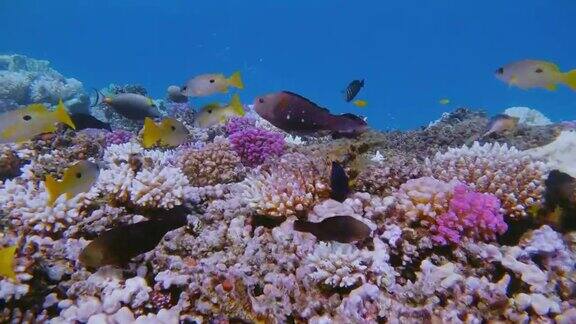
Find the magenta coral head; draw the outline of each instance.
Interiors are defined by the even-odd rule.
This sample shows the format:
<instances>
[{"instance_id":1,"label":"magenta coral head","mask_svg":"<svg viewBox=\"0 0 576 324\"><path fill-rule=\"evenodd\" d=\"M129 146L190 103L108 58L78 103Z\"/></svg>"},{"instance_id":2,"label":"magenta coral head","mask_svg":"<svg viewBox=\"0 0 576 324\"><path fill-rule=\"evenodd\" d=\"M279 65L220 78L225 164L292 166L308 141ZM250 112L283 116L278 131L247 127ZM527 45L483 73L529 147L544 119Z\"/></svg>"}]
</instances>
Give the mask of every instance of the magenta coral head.
<instances>
[{"instance_id":1,"label":"magenta coral head","mask_svg":"<svg viewBox=\"0 0 576 324\"><path fill-rule=\"evenodd\" d=\"M433 239L436 243L443 245L450 244L459 244L463 236L478 240L489 241L495 240L498 234L503 234L507 229L507 224L504 222L499 199L495 196L491 194L473 192L467 186L460 184L455 187L454 192L449 204L449 211L436 218L436 223L431 228L434 234Z\"/></svg>"},{"instance_id":2,"label":"magenta coral head","mask_svg":"<svg viewBox=\"0 0 576 324\"><path fill-rule=\"evenodd\" d=\"M133 135L132 133L124 130L116 130L114 131L106 134L106 144L107 146L115 144L121 144L129 142L132 139Z\"/></svg>"},{"instance_id":3,"label":"magenta coral head","mask_svg":"<svg viewBox=\"0 0 576 324\"><path fill-rule=\"evenodd\" d=\"M240 157L244 165L253 167L262 164L268 157L275 156L279 156L284 152L285 142L283 136L276 132L268 131L263 129L252 127L232 133L229 138L233 148Z\"/></svg>"},{"instance_id":4,"label":"magenta coral head","mask_svg":"<svg viewBox=\"0 0 576 324\"><path fill-rule=\"evenodd\" d=\"M230 135L240 131L255 127L256 120L252 118L246 117L234 117L230 119L226 125L226 132Z\"/></svg>"}]
</instances>

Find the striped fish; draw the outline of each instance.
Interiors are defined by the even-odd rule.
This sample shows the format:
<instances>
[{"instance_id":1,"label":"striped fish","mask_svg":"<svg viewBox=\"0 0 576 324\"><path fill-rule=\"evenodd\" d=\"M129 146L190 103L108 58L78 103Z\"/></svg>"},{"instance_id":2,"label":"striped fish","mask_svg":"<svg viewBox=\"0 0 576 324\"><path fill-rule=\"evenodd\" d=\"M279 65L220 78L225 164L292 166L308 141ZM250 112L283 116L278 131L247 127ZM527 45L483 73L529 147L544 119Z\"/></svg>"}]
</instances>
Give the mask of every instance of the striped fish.
<instances>
[{"instance_id":1,"label":"striped fish","mask_svg":"<svg viewBox=\"0 0 576 324\"><path fill-rule=\"evenodd\" d=\"M356 96L364 85L364 80L353 80L347 87L343 92L345 101L348 102L352 101Z\"/></svg>"}]
</instances>

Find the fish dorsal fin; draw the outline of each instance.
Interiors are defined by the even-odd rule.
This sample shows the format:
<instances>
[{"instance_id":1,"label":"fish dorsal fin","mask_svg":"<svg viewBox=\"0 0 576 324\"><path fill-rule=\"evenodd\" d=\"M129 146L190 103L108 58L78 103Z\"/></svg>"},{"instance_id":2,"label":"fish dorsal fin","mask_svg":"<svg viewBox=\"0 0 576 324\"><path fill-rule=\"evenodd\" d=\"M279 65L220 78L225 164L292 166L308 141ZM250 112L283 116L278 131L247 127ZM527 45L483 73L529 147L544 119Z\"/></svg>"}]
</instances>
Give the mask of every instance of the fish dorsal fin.
<instances>
[{"instance_id":1,"label":"fish dorsal fin","mask_svg":"<svg viewBox=\"0 0 576 324\"><path fill-rule=\"evenodd\" d=\"M283 93L300 98L301 99L318 108L326 112L330 113L329 109L322 107L308 99L308 98L302 96L296 93L289 91L284 90Z\"/></svg>"},{"instance_id":2,"label":"fish dorsal fin","mask_svg":"<svg viewBox=\"0 0 576 324\"><path fill-rule=\"evenodd\" d=\"M25 109L30 112L33 113L44 113L48 112L48 111L47 107L43 104L38 104L32 104L26 107Z\"/></svg>"},{"instance_id":3,"label":"fish dorsal fin","mask_svg":"<svg viewBox=\"0 0 576 324\"><path fill-rule=\"evenodd\" d=\"M364 122L365 124L365 120L361 117L351 113L345 113L338 116L343 117L344 117L359 121Z\"/></svg>"}]
</instances>

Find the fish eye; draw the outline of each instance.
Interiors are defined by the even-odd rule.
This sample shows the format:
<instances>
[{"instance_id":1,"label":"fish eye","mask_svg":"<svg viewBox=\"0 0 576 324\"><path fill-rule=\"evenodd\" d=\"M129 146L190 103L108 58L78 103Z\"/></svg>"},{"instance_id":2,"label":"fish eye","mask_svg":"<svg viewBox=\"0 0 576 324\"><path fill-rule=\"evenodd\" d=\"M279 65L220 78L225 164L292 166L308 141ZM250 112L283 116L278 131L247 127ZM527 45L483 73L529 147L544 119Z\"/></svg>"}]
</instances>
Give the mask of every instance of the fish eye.
<instances>
[{"instance_id":1,"label":"fish eye","mask_svg":"<svg viewBox=\"0 0 576 324\"><path fill-rule=\"evenodd\" d=\"M81 178L82 176L82 174L81 173L77 173L75 174L76 178Z\"/></svg>"},{"instance_id":2,"label":"fish eye","mask_svg":"<svg viewBox=\"0 0 576 324\"><path fill-rule=\"evenodd\" d=\"M25 115L24 117L23 115L23 120L27 121L31 120L32 117L29 115Z\"/></svg>"},{"instance_id":3,"label":"fish eye","mask_svg":"<svg viewBox=\"0 0 576 324\"><path fill-rule=\"evenodd\" d=\"M504 73L504 69L501 67L497 69L496 72L498 74L503 74Z\"/></svg>"},{"instance_id":4,"label":"fish eye","mask_svg":"<svg viewBox=\"0 0 576 324\"><path fill-rule=\"evenodd\" d=\"M260 103L264 103L264 99L263 98L259 98L258 101Z\"/></svg>"},{"instance_id":5,"label":"fish eye","mask_svg":"<svg viewBox=\"0 0 576 324\"><path fill-rule=\"evenodd\" d=\"M209 109L209 110L206 111L211 114L212 112L213 111Z\"/></svg>"},{"instance_id":6,"label":"fish eye","mask_svg":"<svg viewBox=\"0 0 576 324\"><path fill-rule=\"evenodd\" d=\"M176 130L176 127L175 126L171 126L171 130L174 131Z\"/></svg>"},{"instance_id":7,"label":"fish eye","mask_svg":"<svg viewBox=\"0 0 576 324\"><path fill-rule=\"evenodd\" d=\"M210 79L209 81L210 83L214 83L216 81L214 79Z\"/></svg>"},{"instance_id":8,"label":"fish eye","mask_svg":"<svg viewBox=\"0 0 576 324\"><path fill-rule=\"evenodd\" d=\"M543 71L543 69L539 68L538 67L535 71L535 73L542 73Z\"/></svg>"}]
</instances>

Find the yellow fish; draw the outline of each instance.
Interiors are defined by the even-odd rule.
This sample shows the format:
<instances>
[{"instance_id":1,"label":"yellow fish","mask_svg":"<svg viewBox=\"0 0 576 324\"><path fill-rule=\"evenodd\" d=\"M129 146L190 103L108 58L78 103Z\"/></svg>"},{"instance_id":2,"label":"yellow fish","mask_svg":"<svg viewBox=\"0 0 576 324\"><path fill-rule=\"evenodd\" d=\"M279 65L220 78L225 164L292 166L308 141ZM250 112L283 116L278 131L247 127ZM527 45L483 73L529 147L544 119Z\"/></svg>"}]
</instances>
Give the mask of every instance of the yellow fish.
<instances>
[{"instance_id":1,"label":"yellow fish","mask_svg":"<svg viewBox=\"0 0 576 324\"><path fill-rule=\"evenodd\" d=\"M356 99L358 100L353 101L353 104L358 107L362 108L367 106L368 102L364 100L360 99Z\"/></svg>"},{"instance_id":2,"label":"yellow fish","mask_svg":"<svg viewBox=\"0 0 576 324\"><path fill-rule=\"evenodd\" d=\"M13 280L17 279L14 271L14 265L15 253L18 246L8 246L10 247L0 248L0 276L2 276Z\"/></svg>"},{"instance_id":3,"label":"yellow fish","mask_svg":"<svg viewBox=\"0 0 576 324\"><path fill-rule=\"evenodd\" d=\"M29 140L38 135L45 133L55 132L57 129L56 123L63 123L74 129L76 128L61 99L55 111L50 111L42 104L33 104L23 108L1 114L0 117L0 143L21 142Z\"/></svg>"},{"instance_id":4,"label":"yellow fish","mask_svg":"<svg viewBox=\"0 0 576 324\"><path fill-rule=\"evenodd\" d=\"M543 88L550 90L556 90L558 84L564 84L572 89L576 91L576 69L566 72L561 72L559 68L556 64L550 62L535 60L524 60L506 65L497 69L495 74L498 79L511 85L517 86L522 89Z\"/></svg>"},{"instance_id":5,"label":"yellow fish","mask_svg":"<svg viewBox=\"0 0 576 324\"><path fill-rule=\"evenodd\" d=\"M144 125L142 133L142 142L144 148L149 148L157 145L171 147L175 147L184 143L189 132L183 124L174 118L165 117L158 125L152 119L147 117L144 122Z\"/></svg>"},{"instance_id":6,"label":"yellow fish","mask_svg":"<svg viewBox=\"0 0 576 324\"><path fill-rule=\"evenodd\" d=\"M450 102L450 99L444 98L439 100L439 104L443 105L447 105L450 104L451 100Z\"/></svg>"},{"instance_id":7,"label":"yellow fish","mask_svg":"<svg viewBox=\"0 0 576 324\"><path fill-rule=\"evenodd\" d=\"M225 93L228 91L228 87L234 87L242 90L244 87L240 72L238 70L227 79L224 74L206 74L195 77L187 81L187 83L183 86L181 90L183 94L189 97L200 97L212 95L218 93Z\"/></svg>"},{"instance_id":8,"label":"yellow fish","mask_svg":"<svg viewBox=\"0 0 576 324\"><path fill-rule=\"evenodd\" d=\"M60 195L65 194L67 199L70 199L80 193L89 191L92 186L99 176L99 168L97 164L85 160L77 162L66 169L63 175L62 180L58 181L54 179L51 175L46 176L45 185L48 195L48 203L51 207Z\"/></svg>"},{"instance_id":9,"label":"yellow fish","mask_svg":"<svg viewBox=\"0 0 576 324\"><path fill-rule=\"evenodd\" d=\"M226 122L230 118L236 116L244 116L245 113L239 96L236 93L232 98L230 102L227 106L222 106L216 103L209 104L202 108L197 117L195 121L195 126L203 128L208 128L212 126Z\"/></svg>"}]
</instances>

